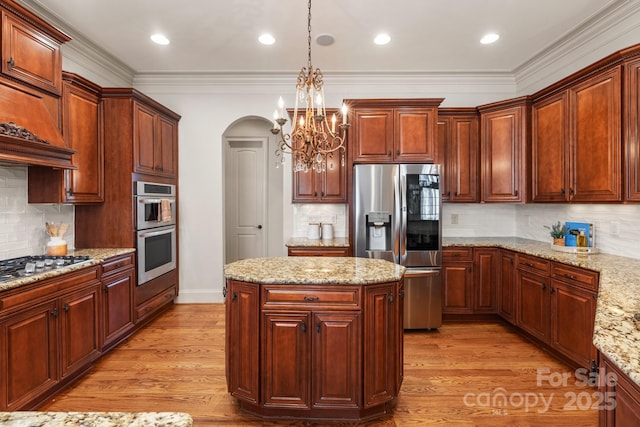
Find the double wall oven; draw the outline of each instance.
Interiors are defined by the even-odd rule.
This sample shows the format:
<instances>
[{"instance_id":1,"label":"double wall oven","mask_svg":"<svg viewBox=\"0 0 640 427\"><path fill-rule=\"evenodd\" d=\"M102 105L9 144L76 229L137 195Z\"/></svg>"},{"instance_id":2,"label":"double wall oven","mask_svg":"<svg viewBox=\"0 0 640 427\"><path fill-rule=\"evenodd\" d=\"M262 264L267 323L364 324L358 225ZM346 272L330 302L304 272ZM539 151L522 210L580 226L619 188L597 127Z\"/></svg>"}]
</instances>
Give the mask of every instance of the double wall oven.
<instances>
[{"instance_id":1,"label":"double wall oven","mask_svg":"<svg viewBox=\"0 0 640 427\"><path fill-rule=\"evenodd\" d=\"M138 181L136 185L135 203L136 207L136 224L138 271L138 285L143 285L147 282L176 268L176 212L175 185Z\"/></svg>"}]
</instances>

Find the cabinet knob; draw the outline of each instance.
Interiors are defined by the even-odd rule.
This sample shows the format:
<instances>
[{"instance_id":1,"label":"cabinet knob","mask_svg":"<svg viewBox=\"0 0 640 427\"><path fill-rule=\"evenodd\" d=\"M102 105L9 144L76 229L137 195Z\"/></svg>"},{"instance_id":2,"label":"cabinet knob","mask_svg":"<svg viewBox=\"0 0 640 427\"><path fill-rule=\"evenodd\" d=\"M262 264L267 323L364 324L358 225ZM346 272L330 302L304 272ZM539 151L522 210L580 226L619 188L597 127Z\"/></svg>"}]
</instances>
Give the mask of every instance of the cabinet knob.
<instances>
[{"instance_id":1,"label":"cabinet knob","mask_svg":"<svg viewBox=\"0 0 640 427\"><path fill-rule=\"evenodd\" d=\"M552 295L555 291L556 290L552 287L550 287L550 292Z\"/></svg>"},{"instance_id":2,"label":"cabinet knob","mask_svg":"<svg viewBox=\"0 0 640 427\"><path fill-rule=\"evenodd\" d=\"M58 316L58 312L57 308L55 308L51 311L51 315L55 318L59 317Z\"/></svg>"},{"instance_id":3,"label":"cabinet knob","mask_svg":"<svg viewBox=\"0 0 640 427\"><path fill-rule=\"evenodd\" d=\"M389 156L387 157L391 157L392 156L392 152L393 151L389 150L387 155Z\"/></svg>"},{"instance_id":4,"label":"cabinet knob","mask_svg":"<svg viewBox=\"0 0 640 427\"><path fill-rule=\"evenodd\" d=\"M400 155L400 151L399 148L396 152L396 155Z\"/></svg>"},{"instance_id":5,"label":"cabinet knob","mask_svg":"<svg viewBox=\"0 0 640 427\"><path fill-rule=\"evenodd\" d=\"M565 195L565 191L564 188L560 190L560 193L563 197Z\"/></svg>"},{"instance_id":6,"label":"cabinet knob","mask_svg":"<svg viewBox=\"0 0 640 427\"><path fill-rule=\"evenodd\" d=\"M544 290L546 289L546 286L543 282L541 289Z\"/></svg>"},{"instance_id":7,"label":"cabinet knob","mask_svg":"<svg viewBox=\"0 0 640 427\"><path fill-rule=\"evenodd\" d=\"M7 62L10 67L14 67L15 64L14 59L12 56Z\"/></svg>"},{"instance_id":8,"label":"cabinet knob","mask_svg":"<svg viewBox=\"0 0 640 427\"><path fill-rule=\"evenodd\" d=\"M63 308L65 312L69 312L70 308L69 304L65 304Z\"/></svg>"},{"instance_id":9,"label":"cabinet knob","mask_svg":"<svg viewBox=\"0 0 640 427\"><path fill-rule=\"evenodd\" d=\"M392 294L391 293L388 297L389 304L390 303L394 303L394 295Z\"/></svg>"},{"instance_id":10,"label":"cabinet knob","mask_svg":"<svg viewBox=\"0 0 640 427\"><path fill-rule=\"evenodd\" d=\"M307 327L305 322L302 322L301 325L301 331L304 333L308 332L307 331Z\"/></svg>"}]
</instances>

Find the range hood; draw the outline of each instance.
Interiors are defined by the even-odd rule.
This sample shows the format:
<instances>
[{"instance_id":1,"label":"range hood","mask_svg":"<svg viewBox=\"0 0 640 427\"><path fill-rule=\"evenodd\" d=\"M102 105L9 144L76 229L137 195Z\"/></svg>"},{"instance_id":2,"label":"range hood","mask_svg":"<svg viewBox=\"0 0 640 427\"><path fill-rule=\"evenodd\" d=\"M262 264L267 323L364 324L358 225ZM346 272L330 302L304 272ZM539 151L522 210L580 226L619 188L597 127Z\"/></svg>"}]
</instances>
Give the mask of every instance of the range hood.
<instances>
[{"instance_id":1,"label":"range hood","mask_svg":"<svg viewBox=\"0 0 640 427\"><path fill-rule=\"evenodd\" d=\"M0 164L19 164L45 166L56 168L71 169L77 169L72 163L72 155L76 152L66 146L57 124L58 119L51 114L42 98L3 80L0 84Z\"/></svg>"}]
</instances>

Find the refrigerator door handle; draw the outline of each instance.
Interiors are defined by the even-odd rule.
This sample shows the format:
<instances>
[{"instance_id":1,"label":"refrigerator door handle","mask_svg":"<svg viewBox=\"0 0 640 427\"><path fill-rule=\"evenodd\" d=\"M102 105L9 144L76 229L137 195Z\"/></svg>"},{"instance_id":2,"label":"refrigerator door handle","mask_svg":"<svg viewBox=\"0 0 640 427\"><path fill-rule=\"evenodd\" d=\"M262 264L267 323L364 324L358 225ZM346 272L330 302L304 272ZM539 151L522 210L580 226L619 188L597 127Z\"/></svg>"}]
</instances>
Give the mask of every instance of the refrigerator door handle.
<instances>
[{"instance_id":1,"label":"refrigerator door handle","mask_svg":"<svg viewBox=\"0 0 640 427\"><path fill-rule=\"evenodd\" d=\"M402 167L399 167L400 175L399 195L399 199L400 209L399 209L401 221L400 223L399 244L400 245L399 254L400 264L404 265L406 263L407 253L406 247L407 239L406 233L407 231L407 218L405 194L406 194L406 174Z\"/></svg>"}]
</instances>

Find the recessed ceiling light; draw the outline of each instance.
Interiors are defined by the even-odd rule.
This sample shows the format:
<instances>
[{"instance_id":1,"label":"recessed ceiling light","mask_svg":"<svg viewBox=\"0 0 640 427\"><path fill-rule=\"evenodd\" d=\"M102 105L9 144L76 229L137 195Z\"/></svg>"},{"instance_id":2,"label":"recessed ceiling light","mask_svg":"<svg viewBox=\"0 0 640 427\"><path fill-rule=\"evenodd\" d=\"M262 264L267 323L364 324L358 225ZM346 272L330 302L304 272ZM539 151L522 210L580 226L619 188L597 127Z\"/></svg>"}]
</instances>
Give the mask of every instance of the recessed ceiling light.
<instances>
[{"instance_id":1,"label":"recessed ceiling light","mask_svg":"<svg viewBox=\"0 0 640 427\"><path fill-rule=\"evenodd\" d=\"M480 39L481 44L490 44L495 42L501 37L496 33L489 33L485 35L484 35L481 40Z\"/></svg>"},{"instance_id":2,"label":"recessed ceiling light","mask_svg":"<svg viewBox=\"0 0 640 427\"><path fill-rule=\"evenodd\" d=\"M158 34L154 34L150 37L152 41L158 44L163 45L167 45L170 43L169 39L165 36L161 34L157 33Z\"/></svg>"},{"instance_id":3,"label":"recessed ceiling light","mask_svg":"<svg viewBox=\"0 0 640 427\"><path fill-rule=\"evenodd\" d=\"M378 45L385 45L389 43L391 39L390 35L385 33L379 33L374 39L374 43Z\"/></svg>"},{"instance_id":4,"label":"recessed ceiling light","mask_svg":"<svg viewBox=\"0 0 640 427\"><path fill-rule=\"evenodd\" d=\"M324 46L328 46L334 43L335 40L333 35L326 33L322 34L319 34L316 38L316 43L319 45Z\"/></svg>"},{"instance_id":5,"label":"recessed ceiling light","mask_svg":"<svg viewBox=\"0 0 640 427\"><path fill-rule=\"evenodd\" d=\"M272 35L268 33L263 33L265 34L261 34L258 39L261 44L266 45L270 45L274 44L276 40L275 39Z\"/></svg>"}]
</instances>

